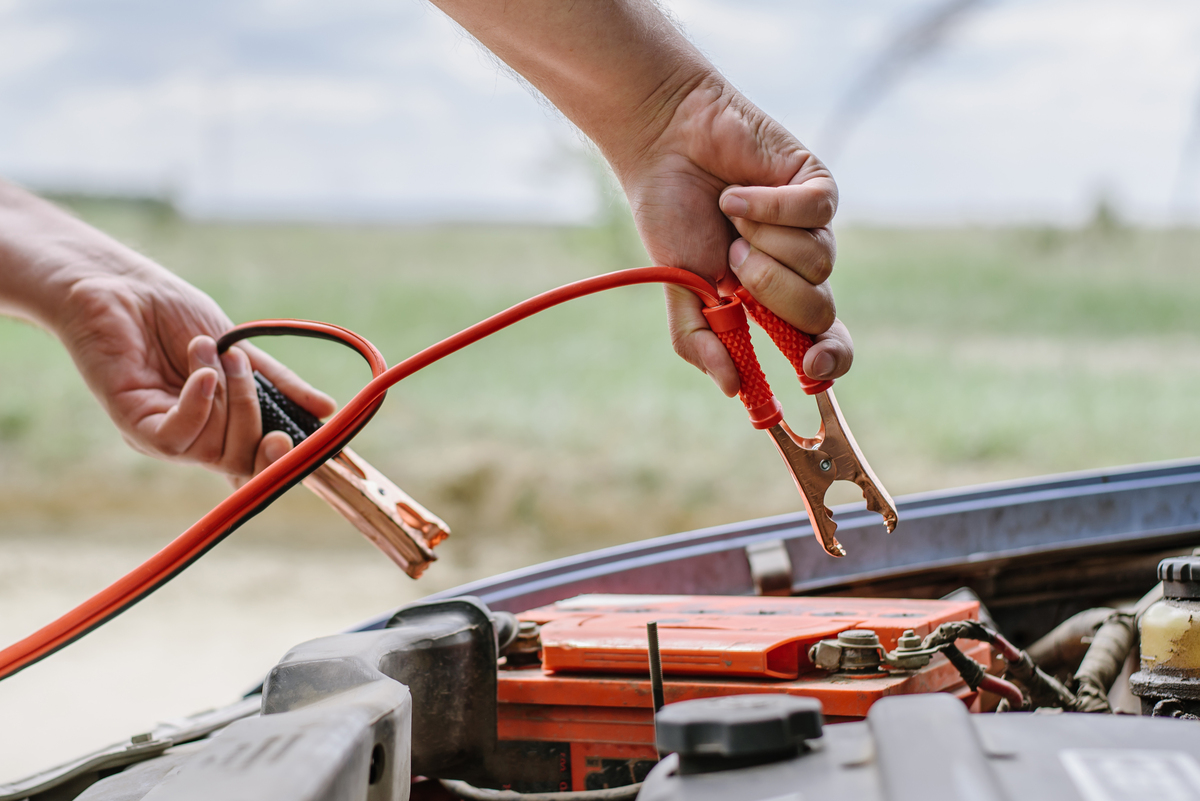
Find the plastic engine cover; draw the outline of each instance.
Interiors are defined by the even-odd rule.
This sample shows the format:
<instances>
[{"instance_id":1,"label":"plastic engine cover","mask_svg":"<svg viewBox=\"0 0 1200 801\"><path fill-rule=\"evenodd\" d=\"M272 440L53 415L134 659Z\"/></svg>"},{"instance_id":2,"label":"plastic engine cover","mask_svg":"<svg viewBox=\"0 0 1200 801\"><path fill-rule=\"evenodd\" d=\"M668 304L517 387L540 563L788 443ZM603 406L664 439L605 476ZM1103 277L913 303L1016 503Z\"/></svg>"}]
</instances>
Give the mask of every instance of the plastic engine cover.
<instances>
[{"instance_id":1,"label":"plastic engine cover","mask_svg":"<svg viewBox=\"0 0 1200 801\"><path fill-rule=\"evenodd\" d=\"M1188 720L1108 715L1015 713L994 715L970 715L959 700L944 694L884 698L872 707L866 721L830 726L798 756L756 766L683 775L677 754L666 758L650 773L637 801L738 801L834 799L865 801L1149 801L1153 800L1200 801L1200 726Z\"/></svg>"}]
</instances>

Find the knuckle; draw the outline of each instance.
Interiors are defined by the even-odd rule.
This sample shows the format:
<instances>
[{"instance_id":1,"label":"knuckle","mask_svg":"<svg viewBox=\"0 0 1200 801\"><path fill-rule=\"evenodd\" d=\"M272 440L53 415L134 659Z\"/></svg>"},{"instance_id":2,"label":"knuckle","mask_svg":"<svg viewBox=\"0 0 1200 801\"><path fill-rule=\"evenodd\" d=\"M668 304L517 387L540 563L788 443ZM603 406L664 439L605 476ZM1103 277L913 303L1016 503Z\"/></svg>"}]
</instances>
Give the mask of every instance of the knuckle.
<instances>
[{"instance_id":1,"label":"knuckle","mask_svg":"<svg viewBox=\"0 0 1200 801\"><path fill-rule=\"evenodd\" d=\"M811 283L818 284L823 284L829 279L833 272L834 262L832 254L821 248L812 260L810 267Z\"/></svg>"},{"instance_id":2,"label":"knuckle","mask_svg":"<svg viewBox=\"0 0 1200 801\"><path fill-rule=\"evenodd\" d=\"M818 197L816 206L817 218L818 222L822 226L828 225L833 219L836 213L837 207L837 199L835 191L828 191L823 193Z\"/></svg>"},{"instance_id":3,"label":"knuckle","mask_svg":"<svg viewBox=\"0 0 1200 801\"><path fill-rule=\"evenodd\" d=\"M782 198L780 193L771 193L764 204L763 217L764 222L777 223L783 218L783 205Z\"/></svg>"},{"instance_id":4,"label":"knuckle","mask_svg":"<svg viewBox=\"0 0 1200 801\"><path fill-rule=\"evenodd\" d=\"M836 320L836 304L827 283L823 283L818 288L819 293L818 297L819 301L814 309L813 320L818 329L815 333L823 333L831 328Z\"/></svg>"},{"instance_id":5,"label":"knuckle","mask_svg":"<svg viewBox=\"0 0 1200 801\"><path fill-rule=\"evenodd\" d=\"M741 281L754 297L765 300L773 297L777 290L779 278L767 259L752 253L743 265L739 275Z\"/></svg>"}]
</instances>

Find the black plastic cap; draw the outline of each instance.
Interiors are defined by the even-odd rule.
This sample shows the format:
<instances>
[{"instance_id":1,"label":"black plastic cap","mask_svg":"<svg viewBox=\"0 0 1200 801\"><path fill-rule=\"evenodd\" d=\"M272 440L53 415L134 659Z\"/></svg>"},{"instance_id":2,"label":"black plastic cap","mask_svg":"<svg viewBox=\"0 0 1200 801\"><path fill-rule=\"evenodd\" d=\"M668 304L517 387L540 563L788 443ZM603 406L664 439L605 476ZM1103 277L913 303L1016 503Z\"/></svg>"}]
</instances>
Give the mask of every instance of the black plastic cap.
<instances>
[{"instance_id":1,"label":"black plastic cap","mask_svg":"<svg viewBox=\"0 0 1200 801\"><path fill-rule=\"evenodd\" d=\"M691 700L668 705L657 714L657 741L660 752L677 752L683 760L692 757L745 758L794 753L802 746L803 741L821 737L823 723L821 703L816 699L777 694L754 694Z\"/></svg>"},{"instance_id":2,"label":"black plastic cap","mask_svg":"<svg viewBox=\"0 0 1200 801\"><path fill-rule=\"evenodd\" d=\"M1200 556L1185 556L1163 559L1158 566L1158 577L1163 584L1165 598L1176 599L1200 599Z\"/></svg>"}]
</instances>

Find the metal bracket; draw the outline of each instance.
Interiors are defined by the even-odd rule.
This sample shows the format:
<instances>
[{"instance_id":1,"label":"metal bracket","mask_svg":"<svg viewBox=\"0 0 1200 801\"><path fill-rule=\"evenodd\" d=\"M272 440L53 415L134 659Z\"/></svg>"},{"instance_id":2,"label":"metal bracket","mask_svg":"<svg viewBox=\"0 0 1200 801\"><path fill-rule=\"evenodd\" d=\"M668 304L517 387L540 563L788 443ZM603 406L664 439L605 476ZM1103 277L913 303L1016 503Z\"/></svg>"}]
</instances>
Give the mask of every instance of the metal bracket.
<instances>
[{"instance_id":1,"label":"metal bracket","mask_svg":"<svg viewBox=\"0 0 1200 801\"><path fill-rule=\"evenodd\" d=\"M786 546L782 540L777 539L746 545L745 550L756 594L760 596L790 596L792 592L792 564Z\"/></svg>"}]
</instances>

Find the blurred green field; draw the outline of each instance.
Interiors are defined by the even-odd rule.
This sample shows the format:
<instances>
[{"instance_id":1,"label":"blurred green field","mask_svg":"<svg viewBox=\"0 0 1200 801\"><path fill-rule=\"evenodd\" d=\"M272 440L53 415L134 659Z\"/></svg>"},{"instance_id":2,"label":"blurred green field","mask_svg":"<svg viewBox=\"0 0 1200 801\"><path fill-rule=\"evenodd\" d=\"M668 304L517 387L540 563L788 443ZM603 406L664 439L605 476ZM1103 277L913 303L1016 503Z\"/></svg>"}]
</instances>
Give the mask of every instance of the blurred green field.
<instances>
[{"instance_id":1,"label":"blurred green field","mask_svg":"<svg viewBox=\"0 0 1200 801\"><path fill-rule=\"evenodd\" d=\"M862 447L893 495L994 480L1200 454L1200 325L1200 232L1131 230L1097 225L1083 230L840 230L835 288L840 313L857 339L856 369L838 385L838 396ZM620 290L553 310L444 361L398 386L354 448L449 521L456 535L444 546L452 560L474 572L707 525L798 510L801 503L766 436L750 428L738 401L724 398L705 377L673 356L664 331L661 291L649 287ZM152 256L213 295L237 322L276 315L321 319L350 327L374 341L392 363L530 294L582 276L645 263L629 225L619 220L598 228L398 227L202 224L183 220L152 204L76 201L77 214ZM0 320L0 525L10 531L170 537L228 492L221 479L194 468L158 463L127 450L55 342L42 331ZM359 535L297 489L236 536L319 545L347 543ZM347 351L309 339L260 343L343 401L362 384L367 370ZM816 414L764 337L756 337L766 369L796 430L815 429ZM857 499L849 486L835 500Z\"/></svg>"}]
</instances>

